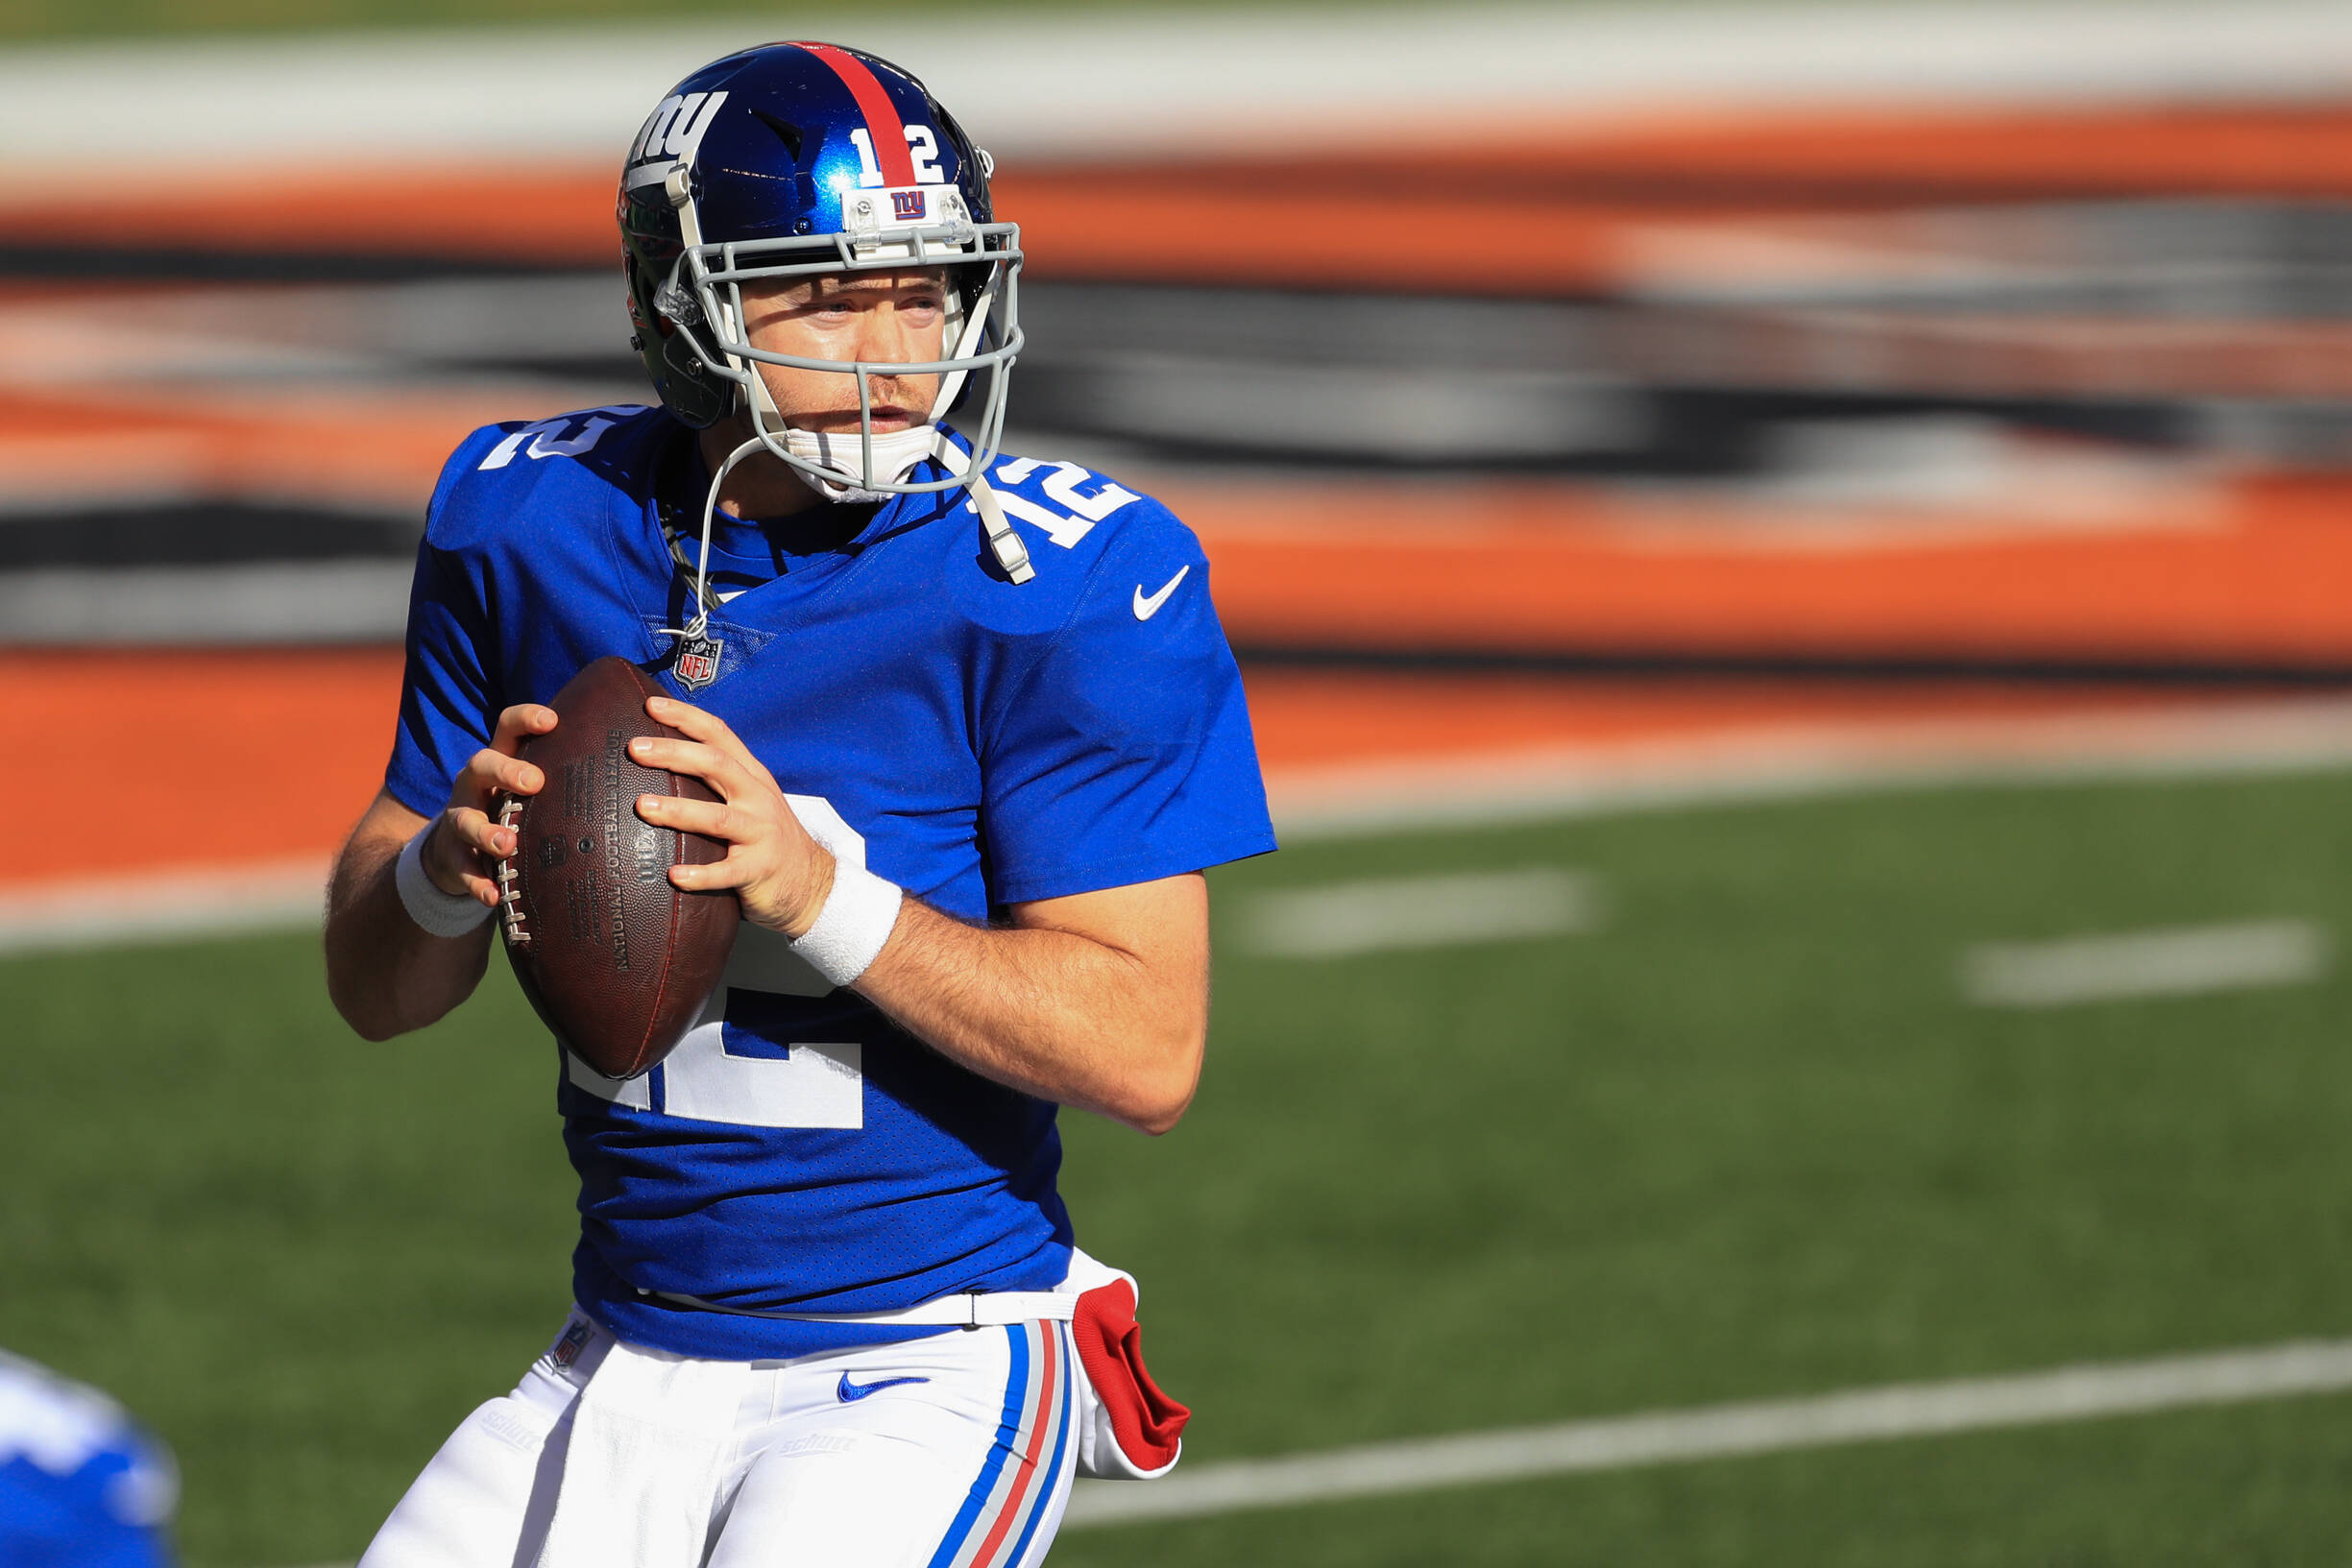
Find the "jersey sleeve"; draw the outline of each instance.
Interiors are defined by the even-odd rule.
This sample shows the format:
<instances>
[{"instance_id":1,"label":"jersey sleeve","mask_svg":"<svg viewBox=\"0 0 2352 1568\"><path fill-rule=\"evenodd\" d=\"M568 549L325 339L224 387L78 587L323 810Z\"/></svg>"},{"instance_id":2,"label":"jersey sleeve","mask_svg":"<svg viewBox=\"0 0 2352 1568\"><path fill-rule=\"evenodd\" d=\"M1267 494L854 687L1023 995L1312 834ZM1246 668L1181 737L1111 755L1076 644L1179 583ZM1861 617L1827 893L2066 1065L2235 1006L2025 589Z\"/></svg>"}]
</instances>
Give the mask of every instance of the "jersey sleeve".
<instances>
[{"instance_id":1,"label":"jersey sleeve","mask_svg":"<svg viewBox=\"0 0 2352 1568\"><path fill-rule=\"evenodd\" d=\"M459 446L435 492L413 582L405 642L405 665L400 717L385 781L387 791L410 809L430 817L444 808L456 777L473 754L490 742L503 701L490 607L494 591L485 551L467 547L450 515L462 507L455 494L458 476L472 469L482 440L499 433L495 426Z\"/></svg>"},{"instance_id":2,"label":"jersey sleeve","mask_svg":"<svg viewBox=\"0 0 2352 1568\"><path fill-rule=\"evenodd\" d=\"M992 898L999 903L1033 901L1155 880L1269 852L1275 847L1239 672L1210 599L1207 562L1192 533L1155 505L1154 516L1122 529L1096 563L1072 615L1005 698L983 755L982 817Z\"/></svg>"}]
</instances>

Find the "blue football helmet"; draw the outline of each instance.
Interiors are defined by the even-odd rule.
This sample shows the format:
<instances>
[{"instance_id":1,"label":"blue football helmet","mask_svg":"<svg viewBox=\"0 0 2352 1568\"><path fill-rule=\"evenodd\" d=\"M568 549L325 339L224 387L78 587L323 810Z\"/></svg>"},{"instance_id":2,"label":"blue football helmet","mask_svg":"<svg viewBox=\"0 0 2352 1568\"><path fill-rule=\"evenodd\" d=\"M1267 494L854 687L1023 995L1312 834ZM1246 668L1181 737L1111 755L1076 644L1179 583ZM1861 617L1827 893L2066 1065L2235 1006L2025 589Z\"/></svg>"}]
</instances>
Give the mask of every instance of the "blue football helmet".
<instances>
[{"instance_id":1,"label":"blue football helmet","mask_svg":"<svg viewBox=\"0 0 2352 1568\"><path fill-rule=\"evenodd\" d=\"M109 1397L0 1351L0 1564L71 1564L78 1568L166 1568L173 1559L166 1532L178 1494L178 1474L167 1450L141 1430Z\"/></svg>"},{"instance_id":2,"label":"blue football helmet","mask_svg":"<svg viewBox=\"0 0 2352 1568\"><path fill-rule=\"evenodd\" d=\"M1021 258L1016 225L993 222L988 184L993 163L916 78L889 62L853 49L816 42L779 42L740 51L694 71L663 99L629 149L617 203L637 346L662 400L687 425L704 429L745 408L755 433L727 465L764 447L835 499L860 499L972 486L994 543L1002 521L979 479L999 452L1009 373L1022 344L1015 285ZM951 277L944 358L923 363L838 362L754 349L744 326L743 284L936 266ZM754 366L760 362L856 376L861 417L857 439L788 428ZM869 377L888 374L939 374L939 393L927 422L900 433L873 431ZM938 426L947 412L973 392L980 397L968 462ZM925 459L938 460L948 478L915 478Z\"/></svg>"}]
</instances>

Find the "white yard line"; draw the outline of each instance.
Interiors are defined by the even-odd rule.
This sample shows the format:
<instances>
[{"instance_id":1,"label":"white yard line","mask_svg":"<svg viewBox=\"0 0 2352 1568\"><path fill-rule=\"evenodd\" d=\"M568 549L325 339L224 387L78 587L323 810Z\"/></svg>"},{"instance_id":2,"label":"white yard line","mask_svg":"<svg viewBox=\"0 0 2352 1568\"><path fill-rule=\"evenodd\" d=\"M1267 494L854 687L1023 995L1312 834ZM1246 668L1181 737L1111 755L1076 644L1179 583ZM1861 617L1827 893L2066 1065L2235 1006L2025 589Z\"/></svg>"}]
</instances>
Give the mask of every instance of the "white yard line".
<instances>
[{"instance_id":1,"label":"white yard line","mask_svg":"<svg viewBox=\"0 0 2352 1568\"><path fill-rule=\"evenodd\" d=\"M1204 1465L1152 1484L1080 1483L1068 1510L1065 1529L1215 1514L1588 1472L2007 1428L2073 1422L2173 1410L2352 1390L2352 1339L2123 1363L2076 1366L2023 1375L1893 1386L1798 1399L1749 1403L1355 1447L1292 1457Z\"/></svg>"},{"instance_id":2,"label":"white yard line","mask_svg":"<svg viewBox=\"0 0 2352 1568\"><path fill-rule=\"evenodd\" d=\"M1264 956L1330 957L1375 952L1518 940L1591 929L1598 923L1600 905L1591 878L1559 868L1528 867L1506 871L1355 880L1250 896L1239 908L1238 932L1244 950Z\"/></svg>"},{"instance_id":3,"label":"white yard line","mask_svg":"<svg viewBox=\"0 0 2352 1568\"><path fill-rule=\"evenodd\" d=\"M1153 1483L1079 1482L1062 1528L1079 1530L1587 1473L2011 1428L2054 1425L2164 1411L2352 1391L2352 1340L2316 1340L2212 1353L2070 1366L2025 1374L1886 1386L1795 1399L1716 1405L1617 1417L1364 1445L1272 1459L1198 1465Z\"/></svg>"},{"instance_id":4,"label":"white yard line","mask_svg":"<svg viewBox=\"0 0 2352 1568\"><path fill-rule=\"evenodd\" d=\"M1960 984L1967 999L1981 1005L2009 1008L2040 1008L2123 999L2182 996L2308 983L2326 973L2330 945L2326 931L2306 921L2273 920L2074 937L2032 943L1983 944L1962 954Z\"/></svg>"},{"instance_id":5,"label":"white yard line","mask_svg":"<svg viewBox=\"0 0 2352 1568\"><path fill-rule=\"evenodd\" d=\"M2335 698L2182 707L2171 711L1947 720L1889 720L1758 726L1632 743L1532 747L1409 760L1275 770L1267 779L1278 833L1284 843L1772 801L1947 787L2255 777L2352 768L2352 703Z\"/></svg>"},{"instance_id":6,"label":"white yard line","mask_svg":"<svg viewBox=\"0 0 2352 1568\"><path fill-rule=\"evenodd\" d=\"M0 955L191 939L262 929L316 927L321 919L327 867L323 856L263 864L77 879L67 882L0 887Z\"/></svg>"}]
</instances>

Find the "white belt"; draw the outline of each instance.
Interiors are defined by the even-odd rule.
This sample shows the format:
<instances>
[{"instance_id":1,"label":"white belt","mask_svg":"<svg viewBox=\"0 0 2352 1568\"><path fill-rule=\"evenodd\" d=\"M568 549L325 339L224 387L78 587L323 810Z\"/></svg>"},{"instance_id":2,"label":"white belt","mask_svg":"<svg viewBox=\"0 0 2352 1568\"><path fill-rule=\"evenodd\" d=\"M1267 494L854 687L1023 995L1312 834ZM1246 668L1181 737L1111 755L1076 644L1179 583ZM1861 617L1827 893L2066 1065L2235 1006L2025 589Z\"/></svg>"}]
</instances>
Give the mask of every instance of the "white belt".
<instances>
[{"instance_id":1,"label":"white belt","mask_svg":"<svg viewBox=\"0 0 2352 1568\"><path fill-rule=\"evenodd\" d=\"M642 1291L638 1293L699 1310L772 1320L883 1326L952 1326L972 1329L1044 1320L1067 1321L1075 1317L1079 1297L1074 1291L970 1292L937 1298L905 1309L854 1313L799 1313L761 1311L729 1307L677 1292Z\"/></svg>"}]
</instances>

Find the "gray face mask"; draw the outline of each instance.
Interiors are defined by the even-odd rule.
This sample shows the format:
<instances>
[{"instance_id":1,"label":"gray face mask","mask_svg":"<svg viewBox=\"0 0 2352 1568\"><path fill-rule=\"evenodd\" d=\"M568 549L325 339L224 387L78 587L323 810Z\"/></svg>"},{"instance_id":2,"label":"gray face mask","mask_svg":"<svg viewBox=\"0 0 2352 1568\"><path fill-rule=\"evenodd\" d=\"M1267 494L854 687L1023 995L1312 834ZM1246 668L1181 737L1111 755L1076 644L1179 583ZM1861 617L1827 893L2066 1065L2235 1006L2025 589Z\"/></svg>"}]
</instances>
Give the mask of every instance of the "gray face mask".
<instances>
[{"instance_id":1,"label":"gray face mask","mask_svg":"<svg viewBox=\"0 0 2352 1568\"><path fill-rule=\"evenodd\" d=\"M750 412L758 440L823 494L863 492L879 495L932 492L962 487L992 465L1000 449L1009 372L1025 341L1018 322L1017 277L1021 262L1016 225L973 223L960 191L946 185L910 188L922 210L903 219L885 190L844 203L849 229L840 233L719 244L704 244L683 166L664 181L687 242L670 277L656 295L656 307L691 337L712 374L737 384L738 406ZM788 282L827 276L972 267L986 264L987 279L974 295L951 288L943 357L934 361L878 363L823 360L755 348L749 341L741 294L745 282ZM877 374L938 374L941 383L926 423L935 427L976 372L985 374L969 467L937 481L907 477L929 449L910 462L898 461L911 442L896 442L872 428L870 381ZM786 424L756 370L762 364L855 376L861 419L855 439L829 436L812 446Z\"/></svg>"},{"instance_id":2,"label":"gray face mask","mask_svg":"<svg viewBox=\"0 0 2352 1568\"><path fill-rule=\"evenodd\" d=\"M728 471L763 450L785 462L818 493L835 501L882 501L895 495L966 489L1000 569L1016 585L1034 576L1026 549L983 479L1000 451L1009 372L1024 341L1017 318L1018 229L1013 224L975 225L953 187L936 187L922 216L903 222L880 216L882 202L851 212L859 227L843 233L728 244L704 244L683 164L663 181L678 214L686 249L654 301L714 374L736 384L738 407L750 411L755 434L719 464L705 500L694 565L693 613L687 626L665 631L690 647L704 639L714 603L708 586L709 541L717 497ZM947 356L932 362L843 363L756 349L748 340L740 287L747 281L794 281L831 275L973 266L981 261L990 268L986 282L970 301L953 288L945 334ZM756 369L759 363L856 377L861 421L856 431L812 433L788 426ZM926 421L902 432L873 429L871 377L877 374L939 374L942 383ZM968 458L938 424L975 372L986 372L986 388ZM948 476L931 481L910 477L929 459L936 459Z\"/></svg>"}]
</instances>

